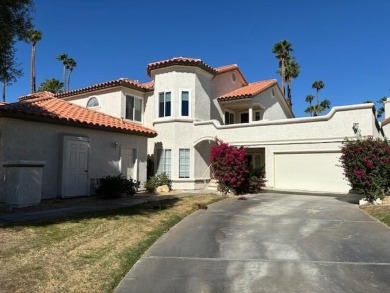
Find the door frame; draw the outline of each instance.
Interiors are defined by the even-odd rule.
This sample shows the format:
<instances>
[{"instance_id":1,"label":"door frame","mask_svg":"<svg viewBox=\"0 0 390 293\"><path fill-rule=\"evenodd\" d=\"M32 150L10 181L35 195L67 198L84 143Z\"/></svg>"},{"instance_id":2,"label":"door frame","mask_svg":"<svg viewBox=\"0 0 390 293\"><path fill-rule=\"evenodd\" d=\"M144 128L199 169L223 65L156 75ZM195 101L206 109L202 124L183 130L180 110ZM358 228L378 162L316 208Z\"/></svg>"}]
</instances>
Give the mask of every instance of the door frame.
<instances>
[{"instance_id":1,"label":"door frame","mask_svg":"<svg viewBox=\"0 0 390 293\"><path fill-rule=\"evenodd\" d=\"M127 145L122 145L120 148L120 171L123 176L122 163L122 153L124 149L132 149L133 151L133 157L134 163L133 172L133 176L136 177L131 179L136 180L138 181L139 175L139 165L138 152L138 148L133 146Z\"/></svg>"},{"instance_id":2,"label":"door frame","mask_svg":"<svg viewBox=\"0 0 390 293\"><path fill-rule=\"evenodd\" d=\"M90 171L89 173L90 167L90 138L88 137L76 136L68 135L64 135L62 138L61 162L62 166L61 167L61 181L60 179L61 185L60 192L61 198L70 198L73 196L66 196L65 191L66 170L65 169L65 161L67 158L67 153L68 149L67 144L68 141L73 141L84 142L88 143L87 160L87 166L88 170L86 184L86 196L90 196Z\"/></svg>"}]
</instances>

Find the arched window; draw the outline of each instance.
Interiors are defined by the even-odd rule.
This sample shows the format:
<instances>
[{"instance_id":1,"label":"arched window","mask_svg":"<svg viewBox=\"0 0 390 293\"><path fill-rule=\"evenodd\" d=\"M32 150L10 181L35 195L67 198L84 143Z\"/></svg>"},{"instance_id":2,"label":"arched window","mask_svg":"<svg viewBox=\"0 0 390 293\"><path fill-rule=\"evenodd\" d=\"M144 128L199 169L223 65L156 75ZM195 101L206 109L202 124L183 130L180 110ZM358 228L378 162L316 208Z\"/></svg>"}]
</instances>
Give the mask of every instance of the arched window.
<instances>
[{"instance_id":1,"label":"arched window","mask_svg":"<svg viewBox=\"0 0 390 293\"><path fill-rule=\"evenodd\" d=\"M88 101L86 107L97 107L99 106L99 102L97 98L95 97L91 97Z\"/></svg>"}]
</instances>

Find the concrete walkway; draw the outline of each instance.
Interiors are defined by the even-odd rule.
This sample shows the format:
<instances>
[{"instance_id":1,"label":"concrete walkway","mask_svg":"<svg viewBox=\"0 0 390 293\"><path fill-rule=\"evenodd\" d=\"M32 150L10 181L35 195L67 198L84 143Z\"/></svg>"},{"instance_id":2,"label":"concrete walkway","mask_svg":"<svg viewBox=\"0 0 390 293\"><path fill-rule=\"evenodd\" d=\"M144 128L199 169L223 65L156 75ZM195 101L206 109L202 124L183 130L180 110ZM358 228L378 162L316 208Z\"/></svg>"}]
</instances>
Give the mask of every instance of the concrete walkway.
<instances>
[{"instance_id":1,"label":"concrete walkway","mask_svg":"<svg viewBox=\"0 0 390 293\"><path fill-rule=\"evenodd\" d=\"M157 241L135 265L126 276L115 291L116 293L135 292L241 292L390 292L390 229L362 212L356 204L349 203L342 197L312 195L263 193L244 200L229 199L212 205L206 210L200 210L186 218Z\"/></svg>"}]
</instances>

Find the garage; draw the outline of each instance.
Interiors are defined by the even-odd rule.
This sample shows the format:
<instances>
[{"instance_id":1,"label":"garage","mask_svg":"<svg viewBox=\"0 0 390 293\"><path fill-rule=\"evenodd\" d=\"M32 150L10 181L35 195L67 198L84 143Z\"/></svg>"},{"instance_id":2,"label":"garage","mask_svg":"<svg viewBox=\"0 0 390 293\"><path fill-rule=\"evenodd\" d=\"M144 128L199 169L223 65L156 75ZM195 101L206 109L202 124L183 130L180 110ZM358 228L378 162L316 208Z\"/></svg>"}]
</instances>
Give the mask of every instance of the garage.
<instances>
[{"instance_id":1,"label":"garage","mask_svg":"<svg viewBox=\"0 0 390 293\"><path fill-rule=\"evenodd\" d=\"M343 172L339 158L341 154L339 151L328 151L320 152L284 152L274 153L274 185L276 189L298 190L313 191L328 192L345 193L349 192L350 188L348 181L344 179Z\"/></svg>"}]
</instances>

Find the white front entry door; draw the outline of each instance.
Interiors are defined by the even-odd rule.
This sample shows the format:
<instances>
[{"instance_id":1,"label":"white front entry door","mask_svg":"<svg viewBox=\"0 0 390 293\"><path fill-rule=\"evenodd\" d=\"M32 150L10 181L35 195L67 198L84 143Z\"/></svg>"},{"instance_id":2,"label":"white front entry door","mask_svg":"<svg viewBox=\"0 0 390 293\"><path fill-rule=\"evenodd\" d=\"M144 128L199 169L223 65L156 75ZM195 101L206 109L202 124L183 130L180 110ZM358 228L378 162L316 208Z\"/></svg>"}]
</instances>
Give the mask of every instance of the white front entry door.
<instances>
[{"instance_id":1,"label":"white front entry door","mask_svg":"<svg viewBox=\"0 0 390 293\"><path fill-rule=\"evenodd\" d=\"M62 197L69 197L84 196L88 195L88 166L89 144L88 140L84 138L72 137L66 137L64 141L63 171L62 192Z\"/></svg>"},{"instance_id":2,"label":"white front entry door","mask_svg":"<svg viewBox=\"0 0 390 293\"><path fill-rule=\"evenodd\" d=\"M122 175L128 179L132 179L137 180L136 168L134 167L136 166L135 161L135 149L131 148L123 147L121 149L121 171Z\"/></svg>"}]
</instances>

